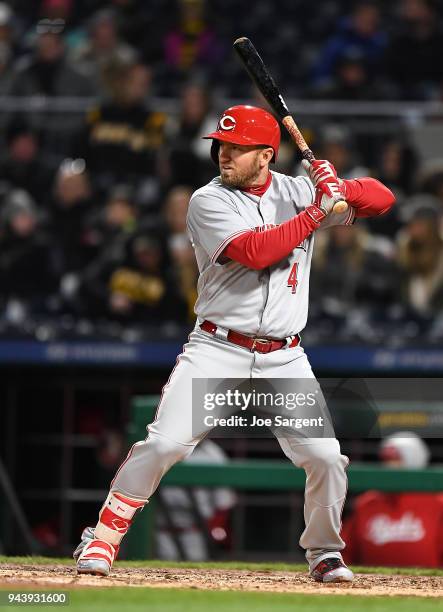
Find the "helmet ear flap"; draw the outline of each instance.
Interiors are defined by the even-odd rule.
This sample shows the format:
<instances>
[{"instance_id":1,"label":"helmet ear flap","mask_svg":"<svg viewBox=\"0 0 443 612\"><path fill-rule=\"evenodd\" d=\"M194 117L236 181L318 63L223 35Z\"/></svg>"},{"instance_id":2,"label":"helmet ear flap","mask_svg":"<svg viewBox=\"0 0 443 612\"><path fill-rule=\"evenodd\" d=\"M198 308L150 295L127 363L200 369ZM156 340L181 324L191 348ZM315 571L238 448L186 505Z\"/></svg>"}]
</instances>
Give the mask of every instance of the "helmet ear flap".
<instances>
[{"instance_id":1,"label":"helmet ear flap","mask_svg":"<svg viewBox=\"0 0 443 612\"><path fill-rule=\"evenodd\" d=\"M211 157L213 161L217 166L219 165L218 156L220 145L219 141L217 139L213 139L212 142L210 153Z\"/></svg>"}]
</instances>

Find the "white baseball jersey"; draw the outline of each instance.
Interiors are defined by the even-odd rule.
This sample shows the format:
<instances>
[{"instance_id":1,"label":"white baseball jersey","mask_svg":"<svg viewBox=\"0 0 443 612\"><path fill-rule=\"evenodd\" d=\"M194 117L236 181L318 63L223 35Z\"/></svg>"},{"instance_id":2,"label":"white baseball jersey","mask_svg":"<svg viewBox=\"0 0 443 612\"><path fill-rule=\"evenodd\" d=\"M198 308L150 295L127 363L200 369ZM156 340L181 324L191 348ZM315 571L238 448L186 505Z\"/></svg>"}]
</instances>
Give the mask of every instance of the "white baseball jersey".
<instances>
[{"instance_id":1,"label":"white baseball jersey","mask_svg":"<svg viewBox=\"0 0 443 612\"><path fill-rule=\"evenodd\" d=\"M295 178L272 171L272 182L264 195L258 196L222 185L220 177L214 178L210 183L194 192L190 201L187 220L189 236L194 247L200 274L198 285L198 297L195 308L199 323L206 319L222 327L257 336L277 338L284 338L300 332L306 325L308 310L309 279L315 231L285 258L265 270L254 270L234 261L220 262L219 257L231 240L240 235L251 230L262 231L276 226L292 218L313 203L315 193L313 185L307 177L300 176ZM321 224L321 228L352 223L356 214L351 206L344 214L330 213Z\"/></svg>"}]
</instances>

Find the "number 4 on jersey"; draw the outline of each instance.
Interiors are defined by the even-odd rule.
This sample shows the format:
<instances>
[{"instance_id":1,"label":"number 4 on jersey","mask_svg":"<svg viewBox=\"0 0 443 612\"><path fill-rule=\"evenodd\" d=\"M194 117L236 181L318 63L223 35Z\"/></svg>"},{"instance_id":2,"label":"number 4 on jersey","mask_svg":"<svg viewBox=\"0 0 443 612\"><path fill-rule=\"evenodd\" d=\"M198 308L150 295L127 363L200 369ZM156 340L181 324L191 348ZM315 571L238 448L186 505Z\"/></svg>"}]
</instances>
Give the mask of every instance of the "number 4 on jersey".
<instances>
[{"instance_id":1,"label":"number 4 on jersey","mask_svg":"<svg viewBox=\"0 0 443 612\"><path fill-rule=\"evenodd\" d=\"M287 286L291 288L291 293L294 294L296 293L296 289L298 284L297 276L298 268L298 263L294 263L291 269L288 279Z\"/></svg>"}]
</instances>

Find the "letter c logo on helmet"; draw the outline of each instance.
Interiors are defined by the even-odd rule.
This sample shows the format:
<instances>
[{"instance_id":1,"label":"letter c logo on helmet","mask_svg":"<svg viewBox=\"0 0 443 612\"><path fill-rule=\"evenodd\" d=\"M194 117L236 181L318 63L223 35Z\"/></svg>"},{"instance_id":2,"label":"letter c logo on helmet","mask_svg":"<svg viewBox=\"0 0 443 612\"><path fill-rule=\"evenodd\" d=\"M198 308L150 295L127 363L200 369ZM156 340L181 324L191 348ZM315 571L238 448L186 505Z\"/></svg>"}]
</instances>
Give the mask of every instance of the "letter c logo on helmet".
<instances>
[{"instance_id":1,"label":"letter c logo on helmet","mask_svg":"<svg viewBox=\"0 0 443 612\"><path fill-rule=\"evenodd\" d=\"M236 122L235 118L229 115L224 115L220 120L218 128L227 131L233 130L235 128Z\"/></svg>"},{"instance_id":2,"label":"letter c logo on helmet","mask_svg":"<svg viewBox=\"0 0 443 612\"><path fill-rule=\"evenodd\" d=\"M214 140L211 147L211 156L214 162L218 165L218 153L221 141L240 145L255 146L265 146L273 149L274 155L271 162L275 162L277 158L280 142L280 128L278 122L273 115L264 109L247 105L238 105L226 109L223 113L215 131L202 138Z\"/></svg>"}]
</instances>

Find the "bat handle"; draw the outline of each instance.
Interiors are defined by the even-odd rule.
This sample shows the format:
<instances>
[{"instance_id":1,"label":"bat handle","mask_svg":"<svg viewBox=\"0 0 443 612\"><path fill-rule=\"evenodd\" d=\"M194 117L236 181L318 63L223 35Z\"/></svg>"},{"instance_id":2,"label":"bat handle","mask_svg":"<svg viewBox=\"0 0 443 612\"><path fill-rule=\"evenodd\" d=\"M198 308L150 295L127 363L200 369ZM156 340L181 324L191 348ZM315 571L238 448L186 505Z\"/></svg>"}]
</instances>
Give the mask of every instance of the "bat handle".
<instances>
[{"instance_id":1,"label":"bat handle","mask_svg":"<svg viewBox=\"0 0 443 612\"><path fill-rule=\"evenodd\" d=\"M311 163L314 161L315 161L315 157L311 149L307 148L306 148L301 151L301 152L303 159L307 160L310 164Z\"/></svg>"},{"instance_id":2,"label":"bat handle","mask_svg":"<svg viewBox=\"0 0 443 612\"><path fill-rule=\"evenodd\" d=\"M342 200L337 200L333 208L333 213L343 213L348 209L348 205L346 201ZM305 159L310 163L315 162L315 157L313 153L309 148L304 148L301 152L303 159Z\"/></svg>"},{"instance_id":3,"label":"bat handle","mask_svg":"<svg viewBox=\"0 0 443 612\"><path fill-rule=\"evenodd\" d=\"M283 124L288 131L291 137L298 147L304 159L311 163L316 160L313 153L307 145L292 116L288 115L281 119ZM348 205L346 201L342 200L338 200L335 204L333 210L334 213L343 213L348 209Z\"/></svg>"}]
</instances>

